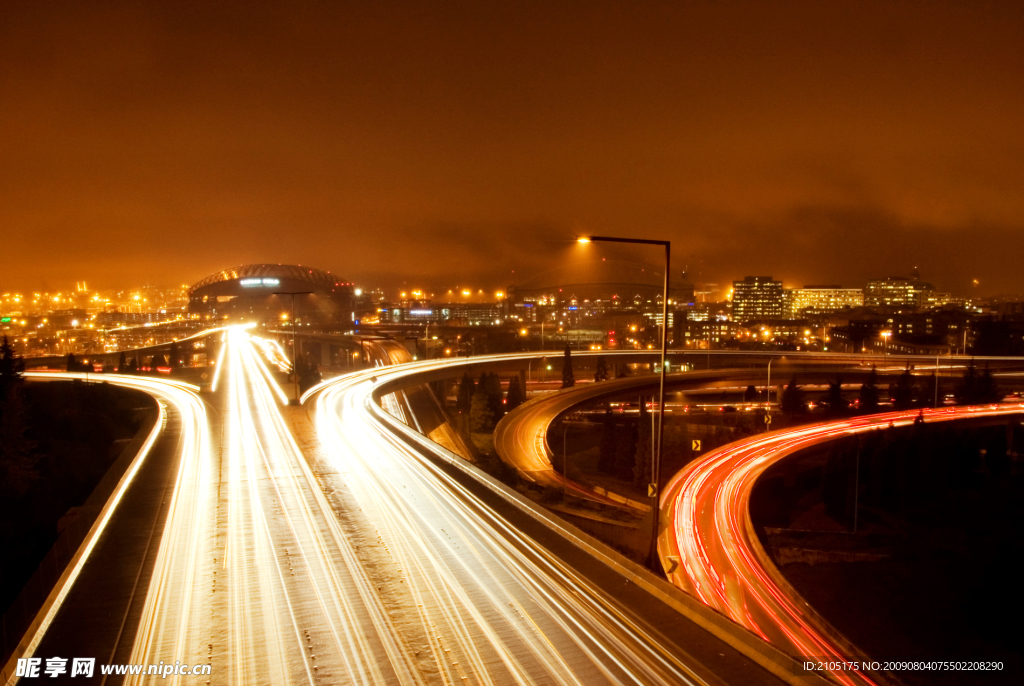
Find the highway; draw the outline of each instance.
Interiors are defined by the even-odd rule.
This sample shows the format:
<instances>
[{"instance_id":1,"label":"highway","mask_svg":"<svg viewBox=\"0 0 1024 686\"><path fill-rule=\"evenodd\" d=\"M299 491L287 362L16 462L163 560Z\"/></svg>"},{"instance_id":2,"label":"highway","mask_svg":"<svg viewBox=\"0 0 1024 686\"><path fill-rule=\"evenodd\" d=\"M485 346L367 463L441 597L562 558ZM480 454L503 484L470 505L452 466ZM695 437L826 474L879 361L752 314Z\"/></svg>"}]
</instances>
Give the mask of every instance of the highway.
<instances>
[{"instance_id":1,"label":"highway","mask_svg":"<svg viewBox=\"0 0 1024 686\"><path fill-rule=\"evenodd\" d=\"M498 424L494 433L495 447L501 458L516 468L522 477L542 487L565 488L576 496L610 505L646 512L650 510L650 505L625 498L617 494L593 490L584 485L564 477L553 465L554 452L548 439L548 431L552 423L561 415L588 401L610 396L621 396L630 392L657 393L658 379L657 375L646 375L578 385L572 388L534 398L507 414ZM721 369L717 370L672 373L666 376L666 397L679 391L726 386L732 388L740 384L740 391L748 383L758 384L764 380L756 370L742 369L736 370ZM827 372L820 369L799 370L802 379L812 375L831 378L838 366ZM843 364L830 360L833 365Z\"/></svg>"},{"instance_id":2,"label":"highway","mask_svg":"<svg viewBox=\"0 0 1024 686\"><path fill-rule=\"evenodd\" d=\"M856 649L826 623L781 575L759 543L748 508L755 481L768 467L794 452L826 441L890 426L906 426L916 421L918 410L885 413L787 429L735 442L696 459L675 475L662 493L662 529L657 544L664 569L676 569L669 576L671 582L793 656L856 657ZM1024 404L944 408L922 411L926 423L1024 413ZM833 678L843 684L874 683L870 677L834 671Z\"/></svg>"},{"instance_id":3,"label":"highway","mask_svg":"<svg viewBox=\"0 0 1024 686\"><path fill-rule=\"evenodd\" d=\"M153 559L150 542L159 536L158 525L166 509L163 505L165 495L175 492L176 483L195 483L209 466L209 439L207 409L198 396L196 387L170 380L122 375L89 375L78 373L25 373L28 380L92 379L146 392L158 401L160 417L122 477L72 560L19 644L14 657L69 655L95 656L98 660L129 659L132 624L138 621L146 587L139 581L147 576ZM12 664L6 666L4 683L14 683Z\"/></svg>"},{"instance_id":4,"label":"highway","mask_svg":"<svg viewBox=\"0 0 1024 686\"><path fill-rule=\"evenodd\" d=\"M397 435L373 397L382 382L466 361L428 362L362 371L321 385L304 407L290 407L268 364L285 364L280 348L255 339L241 327L225 332L209 395L165 378L89 376L149 391L161 401L161 427L114 498L85 555L70 569L53 602L41 612L17 656L87 655L103 663L211 665L209 683L238 684L667 684L778 683L787 666L772 674L761 663L646 595L642 614L621 604L640 591L617 571L564 561L582 555L568 540L538 542L496 508L501 500L473 491L432 462L418 449ZM152 676L105 677L101 683L142 683ZM195 677L170 675L167 683L197 683Z\"/></svg>"},{"instance_id":5,"label":"highway","mask_svg":"<svg viewBox=\"0 0 1024 686\"><path fill-rule=\"evenodd\" d=\"M317 428L326 450L364 516L372 522L384 551L380 570L390 579L389 592L396 610L396 624L407 641L422 647L417 664L438 683L535 684L635 683L640 684L701 683L695 672L610 608L606 601L529 539L513 529L483 501L442 476L407 445L394 439L370 411L372 384L369 372L349 376L321 388L315 400Z\"/></svg>"}]
</instances>

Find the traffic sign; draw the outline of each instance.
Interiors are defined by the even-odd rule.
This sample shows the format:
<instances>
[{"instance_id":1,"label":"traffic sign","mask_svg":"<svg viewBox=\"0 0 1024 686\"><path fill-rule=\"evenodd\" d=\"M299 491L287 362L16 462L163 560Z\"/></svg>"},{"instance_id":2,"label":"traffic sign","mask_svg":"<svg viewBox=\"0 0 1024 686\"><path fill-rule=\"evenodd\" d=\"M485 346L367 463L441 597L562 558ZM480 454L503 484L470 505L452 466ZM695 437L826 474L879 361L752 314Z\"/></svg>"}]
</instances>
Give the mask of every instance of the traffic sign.
<instances>
[{"instance_id":1,"label":"traffic sign","mask_svg":"<svg viewBox=\"0 0 1024 686\"><path fill-rule=\"evenodd\" d=\"M770 425L772 421L771 416L770 414L766 414L764 418L764 422L766 425Z\"/></svg>"},{"instance_id":2,"label":"traffic sign","mask_svg":"<svg viewBox=\"0 0 1024 686\"><path fill-rule=\"evenodd\" d=\"M648 483L647 493L648 497L656 497L656 484L652 483Z\"/></svg>"},{"instance_id":3,"label":"traffic sign","mask_svg":"<svg viewBox=\"0 0 1024 686\"><path fill-rule=\"evenodd\" d=\"M691 442L691 450L698 453L701 449L701 439L692 439Z\"/></svg>"},{"instance_id":4,"label":"traffic sign","mask_svg":"<svg viewBox=\"0 0 1024 686\"><path fill-rule=\"evenodd\" d=\"M666 562L669 564L666 570L666 574L671 575L678 569L679 565L679 557L675 556L666 556Z\"/></svg>"}]
</instances>

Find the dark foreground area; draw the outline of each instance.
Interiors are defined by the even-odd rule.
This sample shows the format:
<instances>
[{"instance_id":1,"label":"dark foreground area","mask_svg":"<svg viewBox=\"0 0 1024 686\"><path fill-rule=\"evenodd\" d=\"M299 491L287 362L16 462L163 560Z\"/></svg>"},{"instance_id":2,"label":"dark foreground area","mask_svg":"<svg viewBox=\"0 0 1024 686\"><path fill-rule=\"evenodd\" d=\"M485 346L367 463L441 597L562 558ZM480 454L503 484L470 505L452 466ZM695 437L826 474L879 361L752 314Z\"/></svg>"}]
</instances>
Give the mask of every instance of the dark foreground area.
<instances>
[{"instance_id":1,"label":"dark foreground area","mask_svg":"<svg viewBox=\"0 0 1024 686\"><path fill-rule=\"evenodd\" d=\"M137 432L154 403L145 393L103 384L85 384L77 381L65 382L18 381L7 388L0 402L0 548L4 553L0 558L0 609L6 609L33 573L77 508L83 504L124 446Z\"/></svg>"},{"instance_id":2,"label":"dark foreground area","mask_svg":"<svg viewBox=\"0 0 1024 686\"><path fill-rule=\"evenodd\" d=\"M1024 634L1019 619L1024 608L1019 562L1024 556L1024 466L1017 451L1024 437L1019 417L995 426L916 425L843 440L785 461L767 472L753 494L752 513L763 543L790 583L832 624L868 654L880 660L927 660L1002 661L1002 671L984 672L899 671L897 677L908 684L1024 683Z\"/></svg>"}]
</instances>

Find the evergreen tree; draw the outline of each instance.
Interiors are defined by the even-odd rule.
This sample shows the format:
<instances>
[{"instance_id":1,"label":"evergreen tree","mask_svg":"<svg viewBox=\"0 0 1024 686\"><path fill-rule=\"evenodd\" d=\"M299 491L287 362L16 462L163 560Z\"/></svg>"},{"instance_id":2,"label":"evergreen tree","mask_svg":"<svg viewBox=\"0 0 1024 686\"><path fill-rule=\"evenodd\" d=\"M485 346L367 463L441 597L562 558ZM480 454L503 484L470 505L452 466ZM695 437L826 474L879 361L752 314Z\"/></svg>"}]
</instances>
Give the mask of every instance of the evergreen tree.
<instances>
[{"instance_id":1,"label":"evergreen tree","mask_svg":"<svg viewBox=\"0 0 1024 686\"><path fill-rule=\"evenodd\" d=\"M460 413L469 414L471 409L472 399L474 392L474 382L467 370L463 376L459 386L456 403L456 410Z\"/></svg>"},{"instance_id":2,"label":"evergreen tree","mask_svg":"<svg viewBox=\"0 0 1024 686\"><path fill-rule=\"evenodd\" d=\"M477 384L476 389L472 397L470 413L470 427L472 432L479 433L486 433L493 430L495 423L495 419L491 409L484 383L482 382Z\"/></svg>"},{"instance_id":3,"label":"evergreen tree","mask_svg":"<svg viewBox=\"0 0 1024 686\"><path fill-rule=\"evenodd\" d=\"M914 405L915 385L913 376L908 366L903 372L891 390L891 396L893 403L895 409L900 410L910 409Z\"/></svg>"},{"instance_id":4,"label":"evergreen tree","mask_svg":"<svg viewBox=\"0 0 1024 686\"><path fill-rule=\"evenodd\" d=\"M6 388L0 418L0 498L7 499L24 495L39 477L36 467L36 459L31 452L36 445L26 438L28 422L19 385L13 383Z\"/></svg>"},{"instance_id":5,"label":"evergreen tree","mask_svg":"<svg viewBox=\"0 0 1024 686\"><path fill-rule=\"evenodd\" d=\"M297 360L296 371L299 381L299 386L300 392L304 392L318 383L322 380L322 375L317 366L307 355L304 355Z\"/></svg>"},{"instance_id":6,"label":"evergreen tree","mask_svg":"<svg viewBox=\"0 0 1024 686\"><path fill-rule=\"evenodd\" d=\"M10 344L5 335L0 346L0 398L3 398L7 390L17 382L22 379L22 373L24 365L22 360L14 354L13 348Z\"/></svg>"},{"instance_id":7,"label":"evergreen tree","mask_svg":"<svg viewBox=\"0 0 1024 686\"><path fill-rule=\"evenodd\" d=\"M159 373L159 367L165 366L164 354L159 353L154 353L150 362L150 372L154 374Z\"/></svg>"},{"instance_id":8,"label":"evergreen tree","mask_svg":"<svg viewBox=\"0 0 1024 686\"><path fill-rule=\"evenodd\" d=\"M848 406L847 400L843 396L841 378L837 377L835 381L829 384L825 402L829 416L841 416L846 413Z\"/></svg>"},{"instance_id":9,"label":"evergreen tree","mask_svg":"<svg viewBox=\"0 0 1024 686\"><path fill-rule=\"evenodd\" d=\"M638 487L646 487L651 478L651 466L653 450L652 437L652 428L649 421L640 421L637 427L638 434L634 456L632 475L634 485Z\"/></svg>"},{"instance_id":10,"label":"evergreen tree","mask_svg":"<svg viewBox=\"0 0 1024 686\"><path fill-rule=\"evenodd\" d=\"M925 377L921 377L919 382L915 388L915 405L918 407L926 407L930 408L934 406L936 391L935 386L936 380L934 375L930 375Z\"/></svg>"},{"instance_id":11,"label":"evergreen tree","mask_svg":"<svg viewBox=\"0 0 1024 686\"><path fill-rule=\"evenodd\" d=\"M609 377L608 370L603 356L599 356L597 360L594 380L597 382L606 381Z\"/></svg>"},{"instance_id":12,"label":"evergreen tree","mask_svg":"<svg viewBox=\"0 0 1024 686\"><path fill-rule=\"evenodd\" d=\"M788 416L793 417L803 414L806 410L806 406L804 400L804 393L797 384L795 374L784 390L781 401L781 406L782 412Z\"/></svg>"},{"instance_id":13,"label":"evergreen tree","mask_svg":"<svg viewBox=\"0 0 1024 686\"><path fill-rule=\"evenodd\" d=\"M506 396L506 411L510 412L522 404L525 400L522 389L520 385L518 376L513 376L510 380Z\"/></svg>"},{"instance_id":14,"label":"evergreen tree","mask_svg":"<svg viewBox=\"0 0 1024 686\"><path fill-rule=\"evenodd\" d=\"M877 373L877 369L873 366L868 378L862 386L859 392L859 408L861 412L867 414L879 412Z\"/></svg>"},{"instance_id":15,"label":"evergreen tree","mask_svg":"<svg viewBox=\"0 0 1024 686\"><path fill-rule=\"evenodd\" d=\"M636 424L630 424L619 438L617 445L614 468L613 472L615 477L626 481L631 481L633 477L633 467L639 436Z\"/></svg>"},{"instance_id":16,"label":"evergreen tree","mask_svg":"<svg viewBox=\"0 0 1024 686\"><path fill-rule=\"evenodd\" d=\"M125 353L122 350L119 355L117 367L117 372L123 374L127 372L127 365Z\"/></svg>"},{"instance_id":17,"label":"evergreen tree","mask_svg":"<svg viewBox=\"0 0 1024 686\"><path fill-rule=\"evenodd\" d=\"M954 390L954 394L958 405L970 405L979 403L978 396L978 384L979 380L976 367L972 360L961 379Z\"/></svg>"},{"instance_id":18,"label":"evergreen tree","mask_svg":"<svg viewBox=\"0 0 1024 686\"><path fill-rule=\"evenodd\" d=\"M569 388L574 386L575 384L571 354L571 350L567 342L565 347L564 354L562 372L562 388Z\"/></svg>"},{"instance_id":19,"label":"evergreen tree","mask_svg":"<svg viewBox=\"0 0 1024 686\"><path fill-rule=\"evenodd\" d=\"M747 403L752 403L757 401L759 394L755 386L753 385L748 385L744 392L743 400Z\"/></svg>"},{"instance_id":20,"label":"evergreen tree","mask_svg":"<svg viewBox=\"0 0 1024 686\"><path fill-rule=\"evenodd\" d=\"M488 399L488 403L496 424L504 416L505 408L504 399L500 379L496 373L482 375L481 379Z\"/></svg>"},{"instance_id":21,"label":"evergreen tree","mask_svg":"<svg viewBox=\"0 0 1024 686\"><path fill-rule=\"evenodd\" d=\"M606 412L603 422L602 431L599 442L599 456L597 468L600 473L611 476L616 472L616 459L618 451L618 441L617 428L613 418L610 412Z\"/></svg>"},{"instance_id":22,"label":"evergreen tree","mask_svg":"<svg viewBox=\"0 0 1024 686\"><path fill-rule=\"evenodd\" d=\"M180 367L180 363L178 347L176 341L171 342L168 358L168 363L171 369L176 369Z\"/></svg>"},{"instance_id":23,"label":"evergreen tree","mask_svg":"<svg viewBox=\"0 0 1024 686\"><path fill-rule=\"evenodd\" d=\"M977 380L977 402L980 404L991 404L1001 402L1002 395L986 363L985 369Z\"/></svg>"}]
</instances>

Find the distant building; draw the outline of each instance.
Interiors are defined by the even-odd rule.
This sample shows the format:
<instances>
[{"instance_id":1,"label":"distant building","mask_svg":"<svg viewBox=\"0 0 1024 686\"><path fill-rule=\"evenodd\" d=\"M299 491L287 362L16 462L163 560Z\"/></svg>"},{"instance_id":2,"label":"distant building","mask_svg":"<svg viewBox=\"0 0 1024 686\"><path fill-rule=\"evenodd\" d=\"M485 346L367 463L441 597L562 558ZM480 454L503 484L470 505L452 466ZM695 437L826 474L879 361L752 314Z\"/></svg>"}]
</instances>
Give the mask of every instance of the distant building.
<instances>
[{"instance_id":1,"label":"distant building","mask_svg":"<svg viewBox=\"0 0 1024 686\"><path fill-rule=\"evenodd\" d=\"M798 289L790 289L786 291L788 310L788 315L795 318L803 314L819 314L838 311L849 308L858 308L864 305L865 297L863 289L855 288L847 288L831 285L809 285Z\"/></svg>"},{"instance_id":2,"label":"distant building","mask_svg":"<svg viewBox=\"0 0 1024 686\"><path fill-rule=\"evenodd\" d=\"M934 285L915 278L897 277L885 277L887 278L868 281L864 294L864 305L871 307L902 307L919 308L929 301L927 296L935 291Z\"/></svg>"},{"instance_id":3,"label":"distant building","mask_svg":"<svg viewBox=\"0 0 1024 686\"><path fill-rule=\"evenodd\" d=\"M303 294L294 296L295 319L301 323L351 323L354 319L355 297L353 284L325 271L299 265L257 264L245 265L215 273L196 283L189 290L189 318L216 320L245 321L284 321L292 316L292 297L281 293L298 292Z\"/></svg>"},{"instance_id":4,"label":"distant building","mask_svg":"<svg viewBox=\"0 0 1024 686\"><path fill-rule=\"evenodd\" d=\"M777 281L769 276L747 276L741 281L734 281L733 286L732 308L733 320L740 323L752 320L775 320L786 317L783 286L781 281Z\"/></svg>"}]
</instances>

